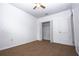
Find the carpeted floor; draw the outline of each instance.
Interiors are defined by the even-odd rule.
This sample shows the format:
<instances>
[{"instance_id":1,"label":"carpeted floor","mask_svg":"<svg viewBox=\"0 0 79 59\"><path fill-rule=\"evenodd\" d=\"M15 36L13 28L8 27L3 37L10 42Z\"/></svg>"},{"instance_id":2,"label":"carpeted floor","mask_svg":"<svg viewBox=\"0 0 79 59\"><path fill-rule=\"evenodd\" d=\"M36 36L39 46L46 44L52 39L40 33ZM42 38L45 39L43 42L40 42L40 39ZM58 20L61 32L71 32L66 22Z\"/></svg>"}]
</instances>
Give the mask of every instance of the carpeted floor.
<instances>
[{"instance_id":1,"label":"carpeted floor","mask_svg":"<svg viewBox=\"0 0 79 59\"><path fill-rule=\"evenodd\" d=\"M0 50L0 55L3 56L76 56L77 55L74 47L73 46L69 46L55 43L51 43L48 41L44 41L46 40L42 41L36 41L26 44L15 47L1 51Z\"/></svg>"}]
</instances>

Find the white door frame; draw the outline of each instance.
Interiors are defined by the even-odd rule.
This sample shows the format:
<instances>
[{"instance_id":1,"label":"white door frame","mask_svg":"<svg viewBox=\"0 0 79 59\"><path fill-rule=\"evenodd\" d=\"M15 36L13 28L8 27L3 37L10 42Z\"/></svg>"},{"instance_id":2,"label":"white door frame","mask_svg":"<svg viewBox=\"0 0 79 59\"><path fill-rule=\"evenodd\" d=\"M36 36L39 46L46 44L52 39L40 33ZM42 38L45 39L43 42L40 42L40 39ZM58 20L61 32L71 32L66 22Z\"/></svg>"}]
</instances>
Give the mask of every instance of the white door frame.
<instances>
[{"instance_id":1,"label":"white door frame","mask_svg":"<svg viewBox=\"0 0 79 59\"><path fill-rule=\"evenodd\" d=\"M42 40L42 23L46 22L50 22L50 42L53 42L53 19L52 21L48 21L40 22L40 29L39 27L40 31L39 35L40 33L40 40Z\"/></svg>"}]
</instances>

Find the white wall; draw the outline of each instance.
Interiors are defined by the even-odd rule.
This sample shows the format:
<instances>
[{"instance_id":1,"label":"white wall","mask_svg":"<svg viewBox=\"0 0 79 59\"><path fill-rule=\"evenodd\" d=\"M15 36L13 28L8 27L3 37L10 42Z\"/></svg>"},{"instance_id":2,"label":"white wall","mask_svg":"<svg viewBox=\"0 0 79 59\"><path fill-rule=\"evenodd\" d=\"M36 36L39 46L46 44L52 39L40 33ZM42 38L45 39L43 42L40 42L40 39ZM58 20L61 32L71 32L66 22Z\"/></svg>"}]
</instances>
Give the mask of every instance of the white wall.
<instances>
[{"instance_id":1,"label":"white wall","mask_svg":"<svg viewBox=\"0 0 79 59\"><path fill-rule=\"evenodd\" d=\"M37 32L38 36L38 40L41 40L41 35L40 37L41 31L41 24L42 22L51 21L53 20L53 25L52 23L53 27L53 35L51 37L53 36L53 42L58 43L70 45L73 45L72 35L71 26L71 11L69 10L67 10L56 14L47 16L39 19L38 22L38 27L37 25L38 29Z\"/></svg>"},{"instance_id":2,"label":"white wall","mask_svg":"<svg viewBox=\"0 0 79 59\"><path fill-rule=\"evenodd\" d=\"M73 13L73 19L74 25L73 23L74 27L74 38L76 50L79 56L79 4L74 4L72 8L74 9L72 9Z\"/></svg>"},{"instance_id":3,"label":"white wall","mask_svg":"<svg viewBox=\"0 0 79 59\"><path fill-rule=\"evenodd\" d=\"M32 16L17 8L9 4L5 4L7 3L3 4L0 4L0 50L8 48L19 45L26 43L31 42L37 39L37 34L36 36L37 33L36 18L35 18Z\"/></svg>"}]
</instances>

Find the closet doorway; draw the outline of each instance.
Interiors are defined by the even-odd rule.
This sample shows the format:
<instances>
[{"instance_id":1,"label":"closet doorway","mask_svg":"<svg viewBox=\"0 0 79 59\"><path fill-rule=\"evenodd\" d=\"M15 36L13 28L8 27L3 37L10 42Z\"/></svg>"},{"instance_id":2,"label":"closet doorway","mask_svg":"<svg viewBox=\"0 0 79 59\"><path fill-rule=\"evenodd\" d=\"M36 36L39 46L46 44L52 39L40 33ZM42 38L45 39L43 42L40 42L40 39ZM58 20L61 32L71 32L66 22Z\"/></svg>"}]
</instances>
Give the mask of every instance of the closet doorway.
<instances>
[{"instance_id":1,"label":"closet doorway","mask_svg":"<svg viewBox=\"0 0 79 59\"><path fill-rule=\"evenodd\" d=\"M50 41L50 22L43 22L42 25L42 40L46 40Z\"/></svg>"}]
</instances>

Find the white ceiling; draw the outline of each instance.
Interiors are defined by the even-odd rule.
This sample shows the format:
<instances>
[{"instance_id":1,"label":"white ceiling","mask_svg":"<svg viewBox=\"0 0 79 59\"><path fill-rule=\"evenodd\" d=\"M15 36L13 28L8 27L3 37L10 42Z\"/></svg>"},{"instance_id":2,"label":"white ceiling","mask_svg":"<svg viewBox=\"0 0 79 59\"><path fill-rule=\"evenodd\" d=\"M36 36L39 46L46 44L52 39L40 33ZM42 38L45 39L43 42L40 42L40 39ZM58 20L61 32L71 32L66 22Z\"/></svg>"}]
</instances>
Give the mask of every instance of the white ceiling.
<instances>
[{"instance_id":1,"label":"white ceiling","mask_svg":"<svg viewBox=\"0 0 79 59\"><path fill-rule=\"evenodd\" d=\"M12 5L23 10L24 11L38 18L52 14L65 10L66 10L71 8L71 4L69 3L41 3L43 4L47 7L44 9L41 8L37 9L34 10L33 7L34 7L34 3L11 3L11 5Z\"/></svg>"}]
</instances>

